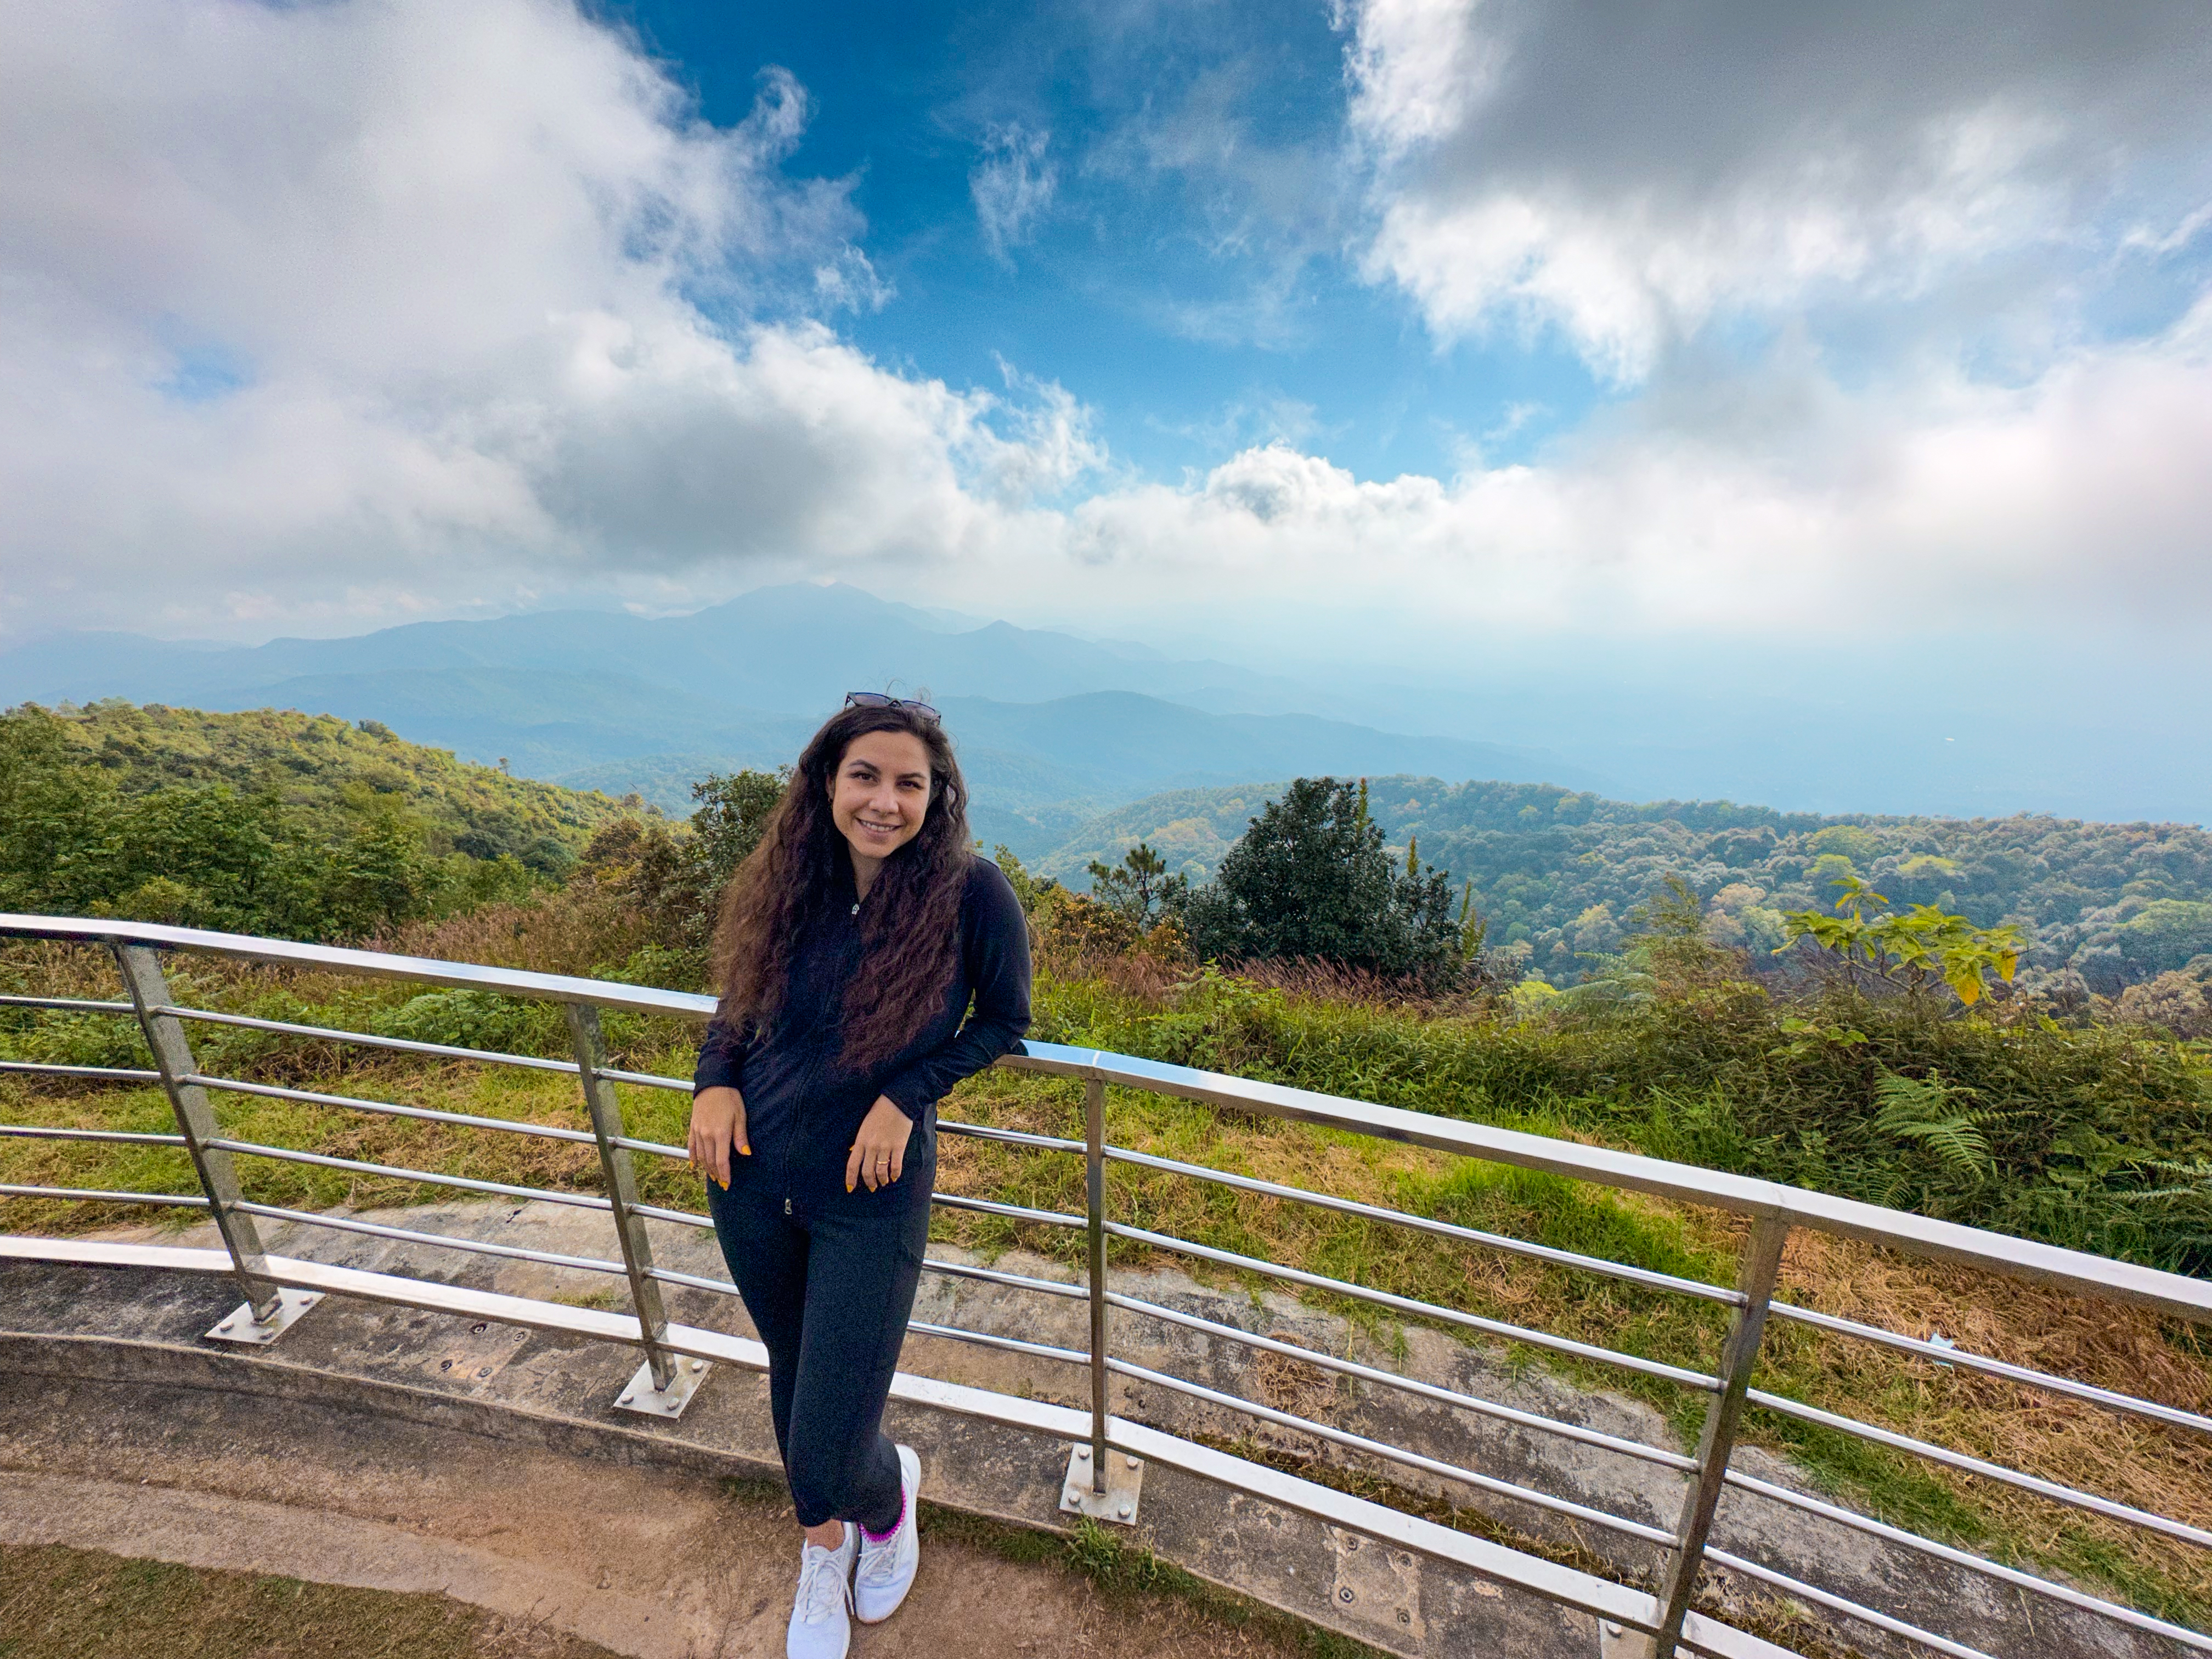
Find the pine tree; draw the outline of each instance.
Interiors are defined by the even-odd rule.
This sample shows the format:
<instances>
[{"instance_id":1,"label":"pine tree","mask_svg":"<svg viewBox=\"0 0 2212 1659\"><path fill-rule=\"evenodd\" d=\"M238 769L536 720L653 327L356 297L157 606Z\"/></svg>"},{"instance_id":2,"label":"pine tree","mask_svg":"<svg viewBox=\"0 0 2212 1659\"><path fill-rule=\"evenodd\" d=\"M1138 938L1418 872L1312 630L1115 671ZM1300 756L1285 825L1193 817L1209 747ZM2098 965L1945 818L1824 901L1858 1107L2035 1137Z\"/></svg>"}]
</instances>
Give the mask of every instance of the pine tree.
<instances>
[{"instance_id":1,"label":"pine tree","mask_svg":"<svg viewBox=\"0 0 2212 1659\"><path fill-rule=\"evenodd\" d=\"M1440 987L1455 979L1462 962L1448 882L1440 872L1396 871L1384 847L1382 830L1365 810L1364 787L1331 779L1299 779L1291 784L1280 801L1271 801L1223 860L1214 882L1191 893L1182 908L1194 947L1200 956L1232 961L1271 958L1314 958Z\"/></svg>"}]
</instances>

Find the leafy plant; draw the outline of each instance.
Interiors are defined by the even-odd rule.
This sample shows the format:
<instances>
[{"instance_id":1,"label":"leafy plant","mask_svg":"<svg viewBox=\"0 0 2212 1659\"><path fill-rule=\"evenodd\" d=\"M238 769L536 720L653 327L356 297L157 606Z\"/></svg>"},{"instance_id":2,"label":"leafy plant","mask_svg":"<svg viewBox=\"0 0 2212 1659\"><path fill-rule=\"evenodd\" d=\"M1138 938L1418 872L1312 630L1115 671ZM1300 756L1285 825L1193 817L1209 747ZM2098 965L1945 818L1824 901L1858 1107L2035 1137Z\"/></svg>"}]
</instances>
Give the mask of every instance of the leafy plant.
<instances>
[{"instance_id":1,"label":"leafy plant","mask_svg":"<svg viewBox=\"0 0 2212 1659\"><path fill-rule=\"evenodd\" d=\"M1848 970L1862 970L1878 980L1917 991L1937 981L1949 987L1964 1006L1972 1006L1983 998L1989 974L2009 983L2018 970L2021 945L2016 927L1977 927L1966 917L1945 914L1936 906L1920 903L1902 915L1885 912L1869 918L1867 908L1891 902L1853 872L1834 878L1838 892L1832 917L1808 910L1784 915L1789 946L1806 939L1839 958Z\"/></svg>"},{"instance_id":2,"label":"leafy plant","mask_svg":"<svg viewBox=\"0 0 2212 1659\"><path fill-rule=\"evenodd\" d=\"M1879 1106L1874 1126L1881 1133L1926 1147L1952 1176L1975 1183L1989 1178L1996 1172L1989 1145L1972 1112L1953 1109L1957 1099L1972 1098L1975 1091L1948 1086L1938 1072L1917 1080L1885 1071L1875 1085Z\"/></svg>"}]
</instances>

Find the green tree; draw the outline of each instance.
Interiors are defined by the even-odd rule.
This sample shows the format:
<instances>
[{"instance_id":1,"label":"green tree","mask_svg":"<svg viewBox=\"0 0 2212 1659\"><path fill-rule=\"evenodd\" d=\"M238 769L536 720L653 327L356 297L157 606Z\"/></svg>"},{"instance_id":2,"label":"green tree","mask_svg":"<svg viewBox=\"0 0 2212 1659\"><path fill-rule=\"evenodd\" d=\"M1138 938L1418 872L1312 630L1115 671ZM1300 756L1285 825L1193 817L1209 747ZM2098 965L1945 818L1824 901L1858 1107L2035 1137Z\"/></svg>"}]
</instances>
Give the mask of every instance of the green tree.
<instances>
[{"instance_id":1,"label":"green tree","mask_svg":"<svg viewBox=\"0 0 2212 1659\"><path fill-rule=\"evenodd\" d=\"M1149 928L1159 915L1180 908L1189 884L1186 876L1169 873L1165 860L1147 844L1140 842L1127 853L1119 866L1092 860L1088 866L1093 899L1122 913L1140 929Z\"/></svg>"},{"instance_id":2,"label":"green tree","mask_svg":"<svg viewBox=\"0 0 2212 1659\"><path fill-rule=\"evenodd\" d=\"M786 790L789 770L765 772L747 769L731 775L711 774L692 785L692 798L699 804L681 836L657 819L621 818L602 828L586 847L580 864L583 871L619 892L654 922L667 949L701 954L711 941L723 890L736 870L758 845L769 817Z\"/></svg>"},{"instance_id":3,"label":"green tree","mask_svg":"<svg viewBox=\"0 0 2212 1659\"><path fill-rule=\"evenodd\" d=\"M1461 968L1462 928L1446 876L1432 868L1411 875L1397 870L1385 850L1382 830L1364 810L1364 790L1346 782L1328 778L1295 780L1279 801L1270 801L1223 860L1214 882L1189 893L1178 907L1194 950L1201 957L1230 960L1310 957L1395 977L1411 976L1437 988L1456 981Z\"/></svg>"}]
</instances>

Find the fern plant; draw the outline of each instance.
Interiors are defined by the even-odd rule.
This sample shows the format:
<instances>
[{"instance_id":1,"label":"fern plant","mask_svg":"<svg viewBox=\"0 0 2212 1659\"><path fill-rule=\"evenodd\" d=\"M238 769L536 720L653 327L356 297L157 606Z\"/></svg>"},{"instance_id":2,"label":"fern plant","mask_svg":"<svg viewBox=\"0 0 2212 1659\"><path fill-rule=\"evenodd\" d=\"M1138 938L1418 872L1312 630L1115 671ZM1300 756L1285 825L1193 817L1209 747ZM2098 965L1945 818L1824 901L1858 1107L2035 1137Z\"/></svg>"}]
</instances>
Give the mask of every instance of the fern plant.
<instances>
[{"instance_id":1,"label":"fern plant","mask_svg":"<svg viewBox=\"0 0 2212 1659\"><path fill-rule=\"evenodd\" d=\"M1878 1107L1873 1126L1879 1133L1922 1146L1936 1157L1944 1173L1965 1183L1976 1186L1996 1172L1984 1126L1989 1115L1959 1109L1956 1103L1974 1097L1976 1091L1947 1083L1939 1072L1931 1071L1925 1079L1915 1079L1885 1070L1875 1084Z\"/></svg>"}]
</instances>

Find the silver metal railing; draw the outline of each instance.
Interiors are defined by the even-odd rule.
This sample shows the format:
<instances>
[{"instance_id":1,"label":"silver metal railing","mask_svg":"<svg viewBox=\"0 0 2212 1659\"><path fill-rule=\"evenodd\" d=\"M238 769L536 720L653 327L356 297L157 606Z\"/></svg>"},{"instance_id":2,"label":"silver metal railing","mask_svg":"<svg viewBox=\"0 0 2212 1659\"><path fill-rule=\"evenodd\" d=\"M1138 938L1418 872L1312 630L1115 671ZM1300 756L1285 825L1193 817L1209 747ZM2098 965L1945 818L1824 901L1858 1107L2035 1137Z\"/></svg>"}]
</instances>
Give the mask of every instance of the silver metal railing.
<instances>
[{"instance_id":1,"label":"silver metal railing","mask_svg":"<svg viewBox=\"0 0 2212 1659\"><path fill-rule=\"evenodd\" d=\"M1082 1140L942 1121L942 1133L1085 1161L1085 1213L1074 1215L941 1193L939 1206L1085 1234L1086 1279L1079 1285L933 1258L930 1271L1088 1305L1083 1350L918 1321L914 1332L1063 1363L1089 1372L1087 1413L901 1378L917 1398L1074 1440L1066 1509L1128 1520L1134 1502L1108 1467L1151 1456L1644 1632L1657 1659L1684 1649L1732 1659L1779 1651L1692 1609L1703 1570L1715 1565L1807 1604L1958 1659L1989 1659L1964 1641L1709 1542L1717 1515L1732 1493L1747 1495L2172 1644L2212 1652L2212 1636L1757 1477L1731 1464L1746 1408L1776 1413L2197 1548L2212 1547L2212 1531L1752 1387L1766 1325L1778 1320L2195 1435L2212 1435L2212 1418L1777 1300L1784 1243L1799 1227L2127 1304L2187 1321L2212 1323L2212 1284L1771 1183L1587 1146L1103 1052L1035 1042L1001 1065L1084 1083ZM616 1085L689 1092L688 1081L610 1066L599 1022L603 1010L704 1021L712 999L647 988L135 923L0 915L0 938L72 941L112 952L128 1000L10 995L0 1006L134 1018L155 1062L151 1068L0 1061L1 1072L163 1088L177 1125L174 1134L0 1123L0 1135L181 1148L193 1164L198 1195L0 1184L0 1197L204 1208L246 1299L210 1337L270 1343L331 1289L426 1308L470 1310L635 1345L644 1359L617 1403L663 1419L679 1415L714 1358L757 1365L757 1350L667 1317L663 1285L734 1295L728 1282L657 1265L647 1222L711 1229L707 1216L640 1200L634 1157L684 1159L685 1150L629 1134ZM1748 1224L1735 1284L1727 1287L1111 1145L1105 1134L1108 1087L1149 1091L1532 1170L1735 1213ZM1711 1372L1690 1369L1131 1225L1111 1216L1106 1172L1117 1163L1407 1230L1448 1246L1504 1254L1609 1278L1642 1291L1728 1308L1729 1328ZM1446 1328L1618 1369L1704 1395L1703 1429L1693 1454L1650 1445L1267 1336L1114 1290L1107 1265L1109 1239L1176 1255ZM1470 1424L1534 1432L1674 1473L1686 1490L1674 1523L1664 1528L1131 1362L1115 1352L1109 1321L1118 1313L1284 1358L1462 1413ZM1345 1451L1635 1540L1662 1563L1656 1595L1554 1565L1113 1415L1114 1377L1299 1431ZM389 978L557 1003L568 1019L573 1059L509 1054L260 1018L178 1004L161 968L161 952L191 952L280 968ZM195 1060L186 1029L198 1023L429 1058L566 1073L579 1079L589 1131L211 1075ZM593 1146L604 1193L542 1189L262 1144L225 1135L209 1102L210 1090ZM238 1178L239 1158L270 1159L607 1212L618 1250L611 1258L566 1255L289 1208L247 1199ZM605 1274L626 1281L634 1313L627 1318L459 1291L442 1282L344 1270L269 1255L256 1226L266 1219ZM128 1248L0 1238L0 1255L50 1260L133 1260Z\"/></svg>"}]
</instances>

